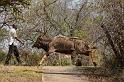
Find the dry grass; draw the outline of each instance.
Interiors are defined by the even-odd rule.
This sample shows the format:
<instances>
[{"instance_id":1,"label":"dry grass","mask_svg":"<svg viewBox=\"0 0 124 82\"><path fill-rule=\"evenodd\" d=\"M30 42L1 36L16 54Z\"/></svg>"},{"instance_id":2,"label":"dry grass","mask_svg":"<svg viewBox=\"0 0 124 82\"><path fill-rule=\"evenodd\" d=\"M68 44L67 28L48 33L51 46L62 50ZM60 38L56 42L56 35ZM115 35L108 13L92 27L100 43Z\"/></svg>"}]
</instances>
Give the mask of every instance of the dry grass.
<instances>
[{"instance_id":1,"label":"dry grass","mask_svg":"<svg viewBox=\"0 0 124 82\"><path fill-rule=\"evenodd\" d=\"M0 82L42 82L42 76L41 67L33 67L29 66L31 67L23 66L2 66L1 64L0 69Z\"/></svg>"}]
</instances>

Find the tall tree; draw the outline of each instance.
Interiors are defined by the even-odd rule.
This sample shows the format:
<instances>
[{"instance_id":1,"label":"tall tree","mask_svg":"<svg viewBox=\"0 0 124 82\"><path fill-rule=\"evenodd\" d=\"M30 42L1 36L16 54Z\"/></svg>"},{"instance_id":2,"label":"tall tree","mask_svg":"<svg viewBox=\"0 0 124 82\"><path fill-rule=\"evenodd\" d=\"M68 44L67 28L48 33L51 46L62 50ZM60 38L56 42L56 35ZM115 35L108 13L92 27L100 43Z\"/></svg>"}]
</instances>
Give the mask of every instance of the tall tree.
<instances>
[{"instance_id":1,"label":"tall tree","mask_svg":"<svg viewBox=\"0 0 124 82\"><path fill-rule=\"evenodd\" d=\"M7 25L7 22L10 21L14 21L18 19L21 19L20 15L22 15L19 13L22 13L22 10L29 5L30 5L31 1L32 0L0 0L0 17L1 15L5 17L1 20L4 20L0 22L1 26L0 27L4 27L2 26Z\"/></svg>"}]
</instances>

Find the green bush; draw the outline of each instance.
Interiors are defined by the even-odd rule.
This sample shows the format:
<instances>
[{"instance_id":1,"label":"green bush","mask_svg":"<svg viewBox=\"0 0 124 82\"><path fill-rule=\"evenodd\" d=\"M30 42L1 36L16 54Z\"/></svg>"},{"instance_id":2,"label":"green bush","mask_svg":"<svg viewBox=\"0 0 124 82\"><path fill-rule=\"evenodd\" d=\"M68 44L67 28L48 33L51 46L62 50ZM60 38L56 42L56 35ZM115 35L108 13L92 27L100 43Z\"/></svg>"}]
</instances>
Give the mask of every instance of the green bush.
<instances>
[{"instance_id":1,"label":"green bush","mask_svg":"<svg viewBox=\"0 0 124 82\"><path fill-rule=\"evenodd\" d=\"M4 62L4 61L6 54L6 53L1 50L0 51L0 63Z\"/></svg>"},{"instance_id":2,"label":"green bush","mask_svg":"<svg viewBox=\"0 0 124 82\"><path fill-rule=\"evenodd\" d=\"M20 53L21 60L24 64L25 62L25 65L30 66L37 66L38 65L40 60L41 60L41 55L38 54L40 53L34 52L32 54L32 52L25 49L21 49L23 50L20 49Z\"/></svg>"},{"instance_id":3,"label":"green bush","mask_svg":"<svg viewBox=\"0 0 124 82\"><path fill-rule=\"evenodd\" d=\"M55 54L51 54L53 55L50 55L46 61L44 61L43 65L48 66L66 66L71 65L71 61L70 58L65 58L64 55L60 54L62 55Z\"/></svg>"},{"instance_id":4,"label":"green bush","mask_svg":"<svg viewBox=\"0 0 124 82\"><path fill-rule=\"evenodd\" d=\"M29 54L31 55L27 58L26 63L26 65L31 66L36 66L40 63L39 62L41 59L40 55L37 53L38 54L34 53L33 54Z\"/></svg>"}]
</instances>

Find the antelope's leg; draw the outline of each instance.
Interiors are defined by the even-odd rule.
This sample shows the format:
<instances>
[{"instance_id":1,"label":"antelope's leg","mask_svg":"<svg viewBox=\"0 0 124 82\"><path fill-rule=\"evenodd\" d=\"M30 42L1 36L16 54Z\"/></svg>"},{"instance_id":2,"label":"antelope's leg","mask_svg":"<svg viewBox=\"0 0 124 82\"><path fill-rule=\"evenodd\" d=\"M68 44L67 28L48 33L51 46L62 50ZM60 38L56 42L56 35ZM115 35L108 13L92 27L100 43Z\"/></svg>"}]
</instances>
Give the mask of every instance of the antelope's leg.
<instances>
[{"instance_id":1,"label":"antelope's leg","mask_svg":"<svg viewBox=\"0 0 124 82\"><path fill-rule=\"evenodd\" d=\"M74 50L71 55L72 66L73 65L75 65L75 58L77 54Z\"/></svg>"},{"instance_id":2,"label":"antelope's leg","mask_svg":"<svg viewBox=\"0 0 124 82\"><path fill-rule=\"evenodd\" d=\"M55 50L57 50L52 47L50 47L49 51L45 54L39 64L39 65L43 65L41 64L47 59L49 55L55 51Z\"/></svg>"},{"instance_id":3,"label":"antelope's leg","mask_svg":"<svg viewBox=\"0 0 124 82\"><path fill-rule=\"evenodd\" d=\"M43 65L41 64L47 59L48 55L48 53L44 55L39 64L39 65Z\"/></svg>"}]
</instances>

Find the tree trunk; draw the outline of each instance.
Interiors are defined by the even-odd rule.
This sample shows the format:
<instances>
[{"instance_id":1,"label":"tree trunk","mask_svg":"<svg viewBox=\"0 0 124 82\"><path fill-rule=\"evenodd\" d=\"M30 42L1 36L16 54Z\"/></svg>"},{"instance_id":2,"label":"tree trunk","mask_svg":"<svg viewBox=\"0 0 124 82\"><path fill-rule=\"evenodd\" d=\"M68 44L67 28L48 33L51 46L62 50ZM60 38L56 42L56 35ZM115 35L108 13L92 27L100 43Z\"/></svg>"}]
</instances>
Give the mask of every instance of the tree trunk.
<instances>
[{"instance_id":1,"label":"tree trunk","mask_svg":"<svg viewBox=\"0 0 124 82\"><path fill-rule=\"evenodd\" d=\"M122 47L121 49L121 44L117 43L114 43L113 39L114 40L111 36L111 35L108 31L105 26L102 25L101 27L103 30L105 34L112 49L115 55L115 59L113 59L114 61L112 67L122 67L120 68L124 67L124 65L123 60L124 62L123 56L123 52L124 54ZM113 34L113 36L114 36L114 35ZM118 37L119 37L119 36L118 35ZM116 44L117 44L117 45L116 46Z\"/></svg>"}]
</instances>

